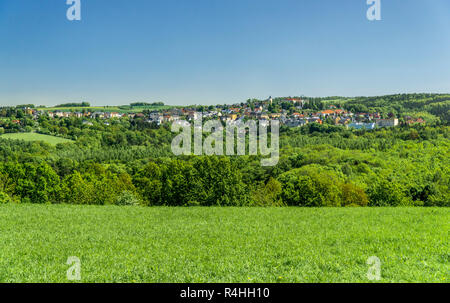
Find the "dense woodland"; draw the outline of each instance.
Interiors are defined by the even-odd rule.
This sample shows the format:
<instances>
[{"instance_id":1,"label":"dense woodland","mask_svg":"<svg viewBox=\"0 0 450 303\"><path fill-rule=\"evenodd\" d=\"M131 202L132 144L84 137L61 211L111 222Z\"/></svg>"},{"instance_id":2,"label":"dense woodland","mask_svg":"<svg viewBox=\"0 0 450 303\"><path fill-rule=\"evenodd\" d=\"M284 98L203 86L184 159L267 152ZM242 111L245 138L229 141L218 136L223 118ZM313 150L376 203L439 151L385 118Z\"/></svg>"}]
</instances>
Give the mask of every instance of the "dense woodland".
<instances>
[{"instance_id":1,"label":"dense woodland","mask_svg":"<svg viewBox=\"0 0 450 303\"><path fill-rule=\"evenodd\" d=\"M83 118L61 118L53 119L43 116L36 120L31 119L18 107L0 108L0 132L36 132L72 139L73 143L60 144L52 146L43 142L30 142L0 139L0 203L55 203L107 205L230 206L450 206L449 139L450 95L415 94L345 99L336 99L336 103L346 109L362 112L378 112L399 116L408 115L425 119L427 124L402 126L370 130L353 130L330 124L310 124L295 128L282 127L280 131L280 161L275 167L261 167L259 156L174 156L169 147L175 134L170 131L170 124L155 125L138 118L134 119L123 118L107 120L93 119L89 124L83 123ZM314 109L324 108L330 101L318 98L309 104ZM287 106L278 103L273 106Z\"/></svg>"}]
</instances>

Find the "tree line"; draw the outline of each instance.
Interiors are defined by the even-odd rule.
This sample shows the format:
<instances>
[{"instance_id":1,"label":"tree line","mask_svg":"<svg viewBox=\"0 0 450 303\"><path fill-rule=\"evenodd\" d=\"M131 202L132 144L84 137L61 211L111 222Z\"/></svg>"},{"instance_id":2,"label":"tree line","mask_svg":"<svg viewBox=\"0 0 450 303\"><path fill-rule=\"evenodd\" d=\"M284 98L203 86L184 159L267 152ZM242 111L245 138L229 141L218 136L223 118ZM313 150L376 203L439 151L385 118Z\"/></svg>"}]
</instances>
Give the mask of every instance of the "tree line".
<instances>
[{"instance_id":1,"label":"tree line","mask_svg":"<svg viewBox=\"0 0 450 303\"><path fill-rule=\"evenodd\" d=\"M50 119L44 116L34 120L18 108L0 108L0 130L7 132L35 131L40 133L72 139L74 143L66 143L52 146L43 142L30 142L0 139L0 203L64 203L68 204L174 206L302 206L309 207L332 206L450 206L450 185L449 129L448 122L443 114L432 123L375 130L353 130L337 125L312 123L298 128L281 127L280 132L280 161L275 167L261 167L260 156L174 156L169 147L174 136L168 124L159 126L145 122L145 118L104 120L92 118L87 125L83 119L75 118ZM419 112L434 104L446 104L446 97L433 95L407 96L400 95L391 97L365 98L358 101L351 100L343 106L382 106L389 99L389 107L417 102ZM12 122L20 116L20 123Z\"/></svg>"}]
</instances>

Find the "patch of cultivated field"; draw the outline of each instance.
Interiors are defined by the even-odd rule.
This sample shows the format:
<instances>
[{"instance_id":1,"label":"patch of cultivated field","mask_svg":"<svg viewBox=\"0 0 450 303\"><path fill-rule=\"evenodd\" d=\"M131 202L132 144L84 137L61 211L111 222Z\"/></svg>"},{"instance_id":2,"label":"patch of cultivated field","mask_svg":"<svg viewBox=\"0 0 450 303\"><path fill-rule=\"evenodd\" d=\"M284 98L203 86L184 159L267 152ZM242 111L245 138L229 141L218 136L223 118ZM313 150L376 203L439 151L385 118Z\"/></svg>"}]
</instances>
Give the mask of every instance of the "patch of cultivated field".
<instances>
[{"instance_id":1,"label":"patch of cultivated field","mask_svg":"<svg viewBox=\"0 0 450 303\"><path fill-rule=\"evenodd\" d=\"M113 106L108 106L86 107L60 107L44 108L40 108L40 110L49 111L75 112L80 112L84 110L89 112L93 112L97 111L102 112L108 112L131 113L136 113L141 112L145 110L165 110L173 108L173 106L163 105L165 106L139 106L131 107L123 106L125 107Z\"/></svg>"},{"instance_id":2,"label":"patch of cultivated field","mask_svg":"<svg viewBox=\"0 0 450 303\"><path fill-rule=\"evenodd\" d=\"M55 145L61 143L65 143L74 142L71 140L54 136L40 134L30 132L32 133L12 133L4 134L0 136L1 139L22 140L27 141L42 141L47 143L51 145Z\"/></svg>"},{"instance_id":3,"label":"patch of cultivated field","mask_svg":"<svg viewBox=\"0 0 450 303\"><path fill-rule=\"evenodd\" d=\"M449 282L449 228L450 214L448 208L197 208L167 208L74 206L56 205L2 205L0 209L0 282L67 282L66 273L70 266L66 264L69 255L81 258L81 282L367 282L368 258L376 255L381 261L381 282Z\"/></svg>"}]
</instances>

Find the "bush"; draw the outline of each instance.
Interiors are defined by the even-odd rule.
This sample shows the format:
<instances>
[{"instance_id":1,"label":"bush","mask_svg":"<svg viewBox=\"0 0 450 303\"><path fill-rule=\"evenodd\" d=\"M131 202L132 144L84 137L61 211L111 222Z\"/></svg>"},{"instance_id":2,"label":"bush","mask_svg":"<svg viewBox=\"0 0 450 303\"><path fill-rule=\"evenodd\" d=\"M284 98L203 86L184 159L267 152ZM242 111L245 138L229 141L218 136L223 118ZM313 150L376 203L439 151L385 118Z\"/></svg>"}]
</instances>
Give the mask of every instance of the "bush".
<instances>
[{"instance_id":1,"label":"bush","mask_svg":"<svg viewBox=\"0 0 450 303\"><path fill-rule=\"evenodd\" d=\"M372 185L368 192L369 194L370 202L369 206L405 206L412 205L412 202L407 198L400 185L394 182L384 179L382 179Z\"/></svg>"},{"instance_id":2,"label":"bush","mask_svg":"<svg viewBox=\"0 0 450 303\"><path fill-rule=\"evenodd\" d=\"M426 202L425 201L425 206L442 207L449 207L450 205L450 197L448 185L444 185L434 184L431 188L431 193Z\"/></svg>"},{"instance_id":3,"label":"bush","mask_svg":"<svg viewBox=\"0 0 450 303\"><path fill-rule=\"evenodd\" d=\"M252 206L283 206L283 203L281 199L282 188L281 187L281 183L271 177L266 184L261 184L257 189L252 192Z\"/></svg>"},{"instance_id":4,"label":"bush","mask_svg":"<svg viewBox=\"0 0 450 303\"><path fill-rule=\"evenodd\" d=\"M138 206L142 203L140 203L140 199L133 193L129 191L123 191L116 199L114 204L120 206Z\"/></svg>"},{"instance_id":5,"label":"bush","mask_svg":"<svg viewBox=\"0 0 450 303\"><path fill-rule=\"evenodd\" d=\"M322 207L320 206L341 206L341 192L339 179L329 171L321 170L320 167L313 166L309 167L304 167L300 169L295 169L281 175L279 179L282 185L282 192L281 196L284 203L288 205L295 206Z\"/></svg>"},{"instance_id":6,"label":"bush","mask_svg":"<svg viewBox=\"0 0 450 303\"><path fill-rule=\"evenodd\" d=\"M5 193L0 191L0 204L4 204L11 203L12 201L12 199Z\"/></svg>"},{"instance_id":7,"label":"bush","mask_svg":"<svg viewBox=\"0 0 450 303\"><path fill-rule=\"evenodd\" d=\"M351 207L360 206L367 206L369 202L366 194L363 189L349 183L347 183L342 186L342 206L353 206Z\"/></svg>"}]
</instances>

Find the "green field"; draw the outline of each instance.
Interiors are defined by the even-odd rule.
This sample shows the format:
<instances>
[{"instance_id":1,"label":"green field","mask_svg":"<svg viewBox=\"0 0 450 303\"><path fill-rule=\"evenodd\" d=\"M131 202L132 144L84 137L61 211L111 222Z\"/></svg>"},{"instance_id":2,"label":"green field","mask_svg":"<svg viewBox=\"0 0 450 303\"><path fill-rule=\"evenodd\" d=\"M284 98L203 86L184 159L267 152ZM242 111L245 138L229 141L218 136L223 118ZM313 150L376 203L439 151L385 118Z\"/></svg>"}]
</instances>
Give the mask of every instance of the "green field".
<instances>
[{"instance_id":1,"label":"green field","mask_svg":"<svg viewBox=\"0 0 450 303\"><path fill-rule=\"evenodd\" d=\"M76 112L80 112L84 110L88 112L107 112L130 113L137 113L141 112L145 110L167 110L173 108L174 106L165 105L163 106L137 106L133 107L127 106L103 106L81 107L58 107L40 108L37 109L47 111Z\"/></svg>"},{"instance_id":2,"label":"green field","mask_svg":"<svg viewBox=\"0 0 450 303\"><path fill-rule=\"evenodd\" d=\"M51 145L55 145L61 143L65 143L74 142L71 140L67 139L53 136L40 134L36 133L7 133L9 134L4 134L0 136L1 139L21 140L28 141L42 141L47 143Z\"/></svg>"},{"instance_id":3,"label":"green field","mask_svg":"<svg viewBox=\"0 0 450 303\"><path fill-rule=\"evenodd\" d=\"M449 282L449 228L450 214L448 208L185 208L104 207L92 206L38 205L13 205L0 205L0 282L66 282L67 260L70 255L80 257L82 282L367 282L367 257L376 256L381 260L381 282Z\"/></svg>"}]
</instances>

